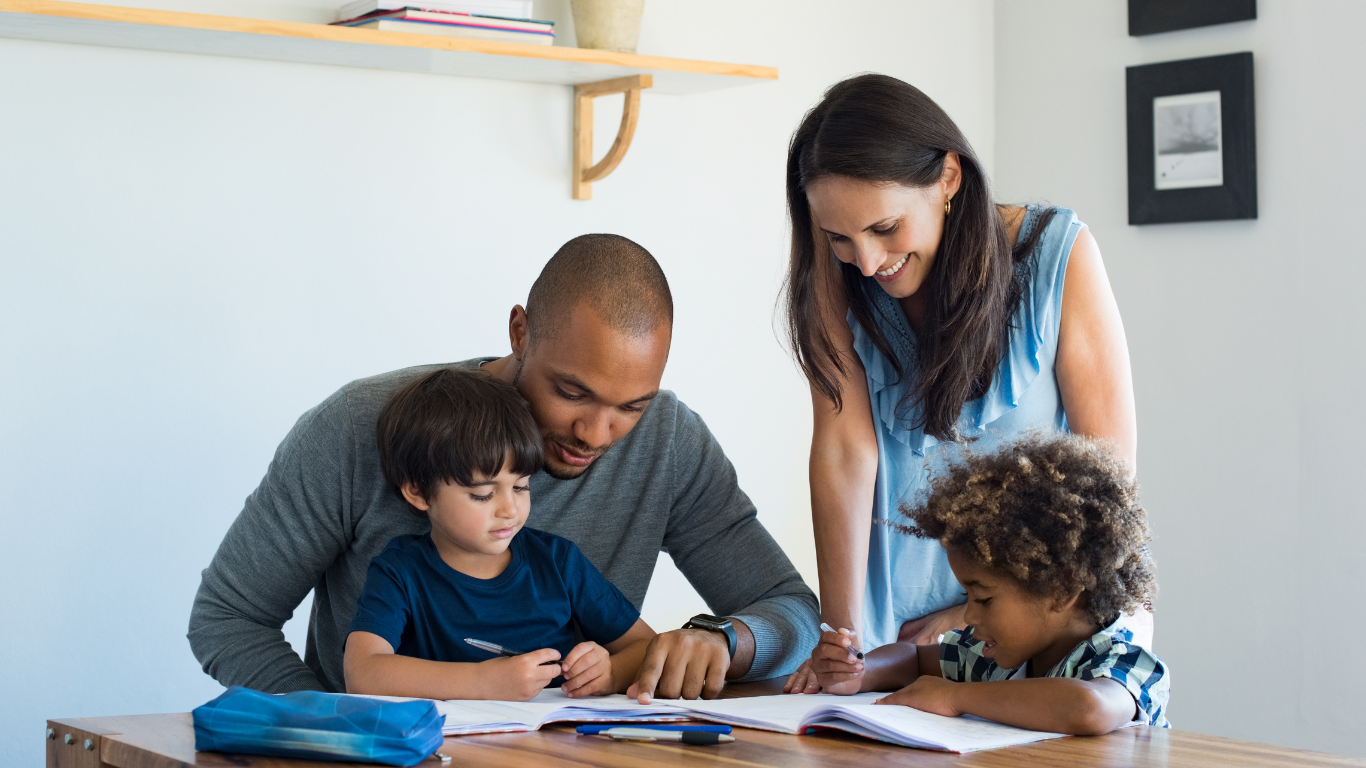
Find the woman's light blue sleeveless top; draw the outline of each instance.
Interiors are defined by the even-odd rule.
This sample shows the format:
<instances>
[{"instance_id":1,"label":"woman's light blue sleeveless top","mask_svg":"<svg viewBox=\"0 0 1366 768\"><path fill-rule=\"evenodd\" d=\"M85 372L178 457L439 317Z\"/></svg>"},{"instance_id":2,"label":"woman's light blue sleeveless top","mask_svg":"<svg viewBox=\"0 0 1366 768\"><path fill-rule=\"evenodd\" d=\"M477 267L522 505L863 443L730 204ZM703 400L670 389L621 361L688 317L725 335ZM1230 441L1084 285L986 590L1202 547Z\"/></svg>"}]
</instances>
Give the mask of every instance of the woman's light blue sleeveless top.
<instances>
[{"instance_id":1,"label":"woman's light blue sleeveless top","mask_svg":"<svg viewBox=\"0 0 1366 768\"><path fill-rule=\"evenodd\" d=\"M880 329L902 361L907 380L900 382L890 361L879 351L851 313L847 317L854 336L854 348L866 371L879 452L864 604L863 648L868 649L896 641L901 624L965 601L938 541L915 538L885 524L909 522L897 509L902 502L914 503L923 497L936 470L956 444L943 444L916 426L921 410L913 406L898 419L897 410L904 394L913 387L915 340L900 304L878 286L871 292ZM1054 370L1067 257L1082 226L1072 210L1056 209L1028 264L1030 277L1009 331L1009 346L984 396L964 404L957 425L974 450L990 449L992 445L1033 428L1068 429ZM1047 209L1030 206L1018 237L1025 239Z\"/></svg>"}]
</instances>

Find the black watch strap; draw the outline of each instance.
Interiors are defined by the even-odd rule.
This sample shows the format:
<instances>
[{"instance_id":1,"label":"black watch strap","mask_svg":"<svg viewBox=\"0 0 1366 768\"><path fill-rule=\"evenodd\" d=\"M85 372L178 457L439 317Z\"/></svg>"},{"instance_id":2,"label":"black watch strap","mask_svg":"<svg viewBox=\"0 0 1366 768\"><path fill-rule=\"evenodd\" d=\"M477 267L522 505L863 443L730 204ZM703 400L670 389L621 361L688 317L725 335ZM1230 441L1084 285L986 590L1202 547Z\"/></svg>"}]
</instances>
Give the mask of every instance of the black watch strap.
<instances>
[{"instance_id":1,"label":"black watch strap","mask_svg":"<svg viewBox=\"0 0 1366 768\"><path fill-rule=\"evenodd\" d=\"M733 661L737 647L737 635L732 622L729 618L715 616L707 614L700 614L693 617L684 625L682 629L700 629L720 632L724 634L727 639L729 656Z\"/></svg>"}]
</instances>

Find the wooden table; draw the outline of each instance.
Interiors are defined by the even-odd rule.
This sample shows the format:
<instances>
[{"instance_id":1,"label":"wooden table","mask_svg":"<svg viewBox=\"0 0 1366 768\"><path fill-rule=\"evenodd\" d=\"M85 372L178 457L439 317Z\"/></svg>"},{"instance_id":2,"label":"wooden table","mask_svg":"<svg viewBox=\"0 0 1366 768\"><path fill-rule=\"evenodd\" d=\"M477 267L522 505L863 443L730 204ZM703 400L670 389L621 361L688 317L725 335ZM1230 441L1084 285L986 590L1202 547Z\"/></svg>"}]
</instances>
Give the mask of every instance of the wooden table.
<instances>
[{"instance_id":1,"label":"wooden table","mask_svg":"<svg viewBox=\"0 0 1366 768\"><path fill-rule=\"evenodd\" d=\"M448 737L441 751L453 757L453 766L487 766L491 768L624 768L707 765L728 768L767 766L781 768L865 768L924 766L1023 768L1050 766L1222 767L1227 766L1366 766L1366 760L1285 748L1175 730L1136 727L1123 729L1102 737L1074 737L963 755L904 748L839 733L799 736L736 728L736 743L712 747L691 747L678 744L618 742L603 738L578 736L571 725L559 725L528 733ZM191 714L190 713L48 720L47 768L180 768L188 766L250 768L299 768L353 765L195 751ZM781 680L728 686L722 697L752 696L781 692ZM420 765L438 768L433 759Z\"/></svg>"}]
</instances>

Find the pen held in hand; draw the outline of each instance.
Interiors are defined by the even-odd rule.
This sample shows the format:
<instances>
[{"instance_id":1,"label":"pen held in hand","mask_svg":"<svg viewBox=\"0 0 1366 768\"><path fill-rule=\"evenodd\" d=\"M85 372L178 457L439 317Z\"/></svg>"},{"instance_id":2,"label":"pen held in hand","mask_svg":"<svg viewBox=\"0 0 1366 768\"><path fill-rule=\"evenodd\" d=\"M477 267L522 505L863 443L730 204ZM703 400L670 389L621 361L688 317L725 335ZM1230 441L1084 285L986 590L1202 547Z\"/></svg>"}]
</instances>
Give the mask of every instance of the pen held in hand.
<instances>
[{"instance_id":1,"label":"pen held in hand","mask_svg":"<svg viewBox=\"0 0 1366 768\"><path fill-rule=\"evenodd\" d=\"M858 659L864 659L864 654L856 645L852 644L848 648L855 653ZM822 622L820 626L821 629L826 632L837 633L837 631L825 622Z\"/></svg>"},{"instance_id":2,"label":"pen held in hand","mask_svg":"<svg viewBox=\"0 0 1366 768\"><path fill-rule=\"evenodd\" d=\"M503 646L489 642L471 638L465 638L464 642L472 646L493 654L504 657L512 657L524 655L522 652ZM541 665L555 664L559 662L555 661L549 661Z\"/></svg>"}]
</instances>

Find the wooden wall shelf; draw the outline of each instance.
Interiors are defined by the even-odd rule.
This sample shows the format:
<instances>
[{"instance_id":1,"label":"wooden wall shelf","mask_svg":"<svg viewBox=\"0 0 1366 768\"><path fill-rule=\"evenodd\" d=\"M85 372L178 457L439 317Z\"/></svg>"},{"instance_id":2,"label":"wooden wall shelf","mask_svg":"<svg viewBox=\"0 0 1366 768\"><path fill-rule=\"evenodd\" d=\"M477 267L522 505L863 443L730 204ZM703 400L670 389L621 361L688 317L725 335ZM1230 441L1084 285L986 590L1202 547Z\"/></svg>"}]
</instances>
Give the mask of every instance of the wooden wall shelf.
<instances>
[{"instance_id":1,"label":"wooden wall shelf","mask_svg":"<svg viewBox=\"0 0 1366 768\"><path fill-rule=\"evenodd\" d=\"M686 94L778 79L777 68L649 56L558 46L545 46L351 28L317 24L252 19L47 0L0 0L0 37L297 62L384 69L575 86L572 197L585 200L591 196L591 182L604 178L621 162L629 145L639 113L640 92L644 87L660 93ZM602 162L592 164L591 99L598 95L625 92L627 101L616 142Z\"/></svg>"},{"instance_id":2,"label":"wooden wall shelf","mask_svg":"<svg viewBox=\"0 0 1366 768\"><path fill-rule=\"evenodd\" d=\"M777 79L776 68L649 56L557 46L519 44L293 22L273 21L45 0L0 0L0 37L375 68L570 85L578 85L634 75L652 75L654 92L684 94Z\"/></svg>"}]
</instances>

